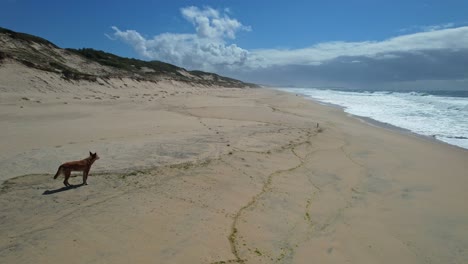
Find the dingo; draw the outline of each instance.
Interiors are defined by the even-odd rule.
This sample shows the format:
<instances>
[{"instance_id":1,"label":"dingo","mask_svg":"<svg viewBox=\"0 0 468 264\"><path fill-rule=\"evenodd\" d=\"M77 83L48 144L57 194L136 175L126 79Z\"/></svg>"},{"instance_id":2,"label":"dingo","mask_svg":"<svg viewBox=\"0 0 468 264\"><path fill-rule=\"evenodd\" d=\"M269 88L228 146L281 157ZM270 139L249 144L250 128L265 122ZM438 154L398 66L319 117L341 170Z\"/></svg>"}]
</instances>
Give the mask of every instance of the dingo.
<instances>
[{"instance_id":1,"label":"dingo","mask_svg":"<svg viewBox=\"0 0 468 264\"><path fill-rule=\"evenodd\" d=\"M66 187L69 187L70 185L68 181L72 171L83 171L83 185L87 185L87 179L91 166L94 162L100 158L97 154L97 153L92 154L94 153L89 152L90 156L89 157L82 160L76 161L67 162L59 166L58 170L54 178L55 179L62 173L64 174L65 178L64 182L63 182Z\"/></svg>"}]
</instances>

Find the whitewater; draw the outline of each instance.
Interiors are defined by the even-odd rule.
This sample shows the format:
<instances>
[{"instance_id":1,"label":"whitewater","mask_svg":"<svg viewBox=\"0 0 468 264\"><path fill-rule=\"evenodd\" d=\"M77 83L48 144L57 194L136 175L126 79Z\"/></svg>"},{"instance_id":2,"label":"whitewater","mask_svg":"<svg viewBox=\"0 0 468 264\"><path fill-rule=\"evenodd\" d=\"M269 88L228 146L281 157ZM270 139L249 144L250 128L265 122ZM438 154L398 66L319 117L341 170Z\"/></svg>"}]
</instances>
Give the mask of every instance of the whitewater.
<instances>
[{"instance_id":1,"label":"whitewater","mask_svg":"<svg viewBox=\"0 0 468 264\"><path fill-rule=\"evenodd\" d=\"M309 97L318 101L343 107L344 111L353 115L370 118L380 122L403 128L418 134L432 137L438 140L467 149L468 149L468 92L458 91L450 92L446 91L424 92L403 92L381 91L355 91L307 88L279 88L280 90L294 93Z\"/></svg>"}]
</instances>

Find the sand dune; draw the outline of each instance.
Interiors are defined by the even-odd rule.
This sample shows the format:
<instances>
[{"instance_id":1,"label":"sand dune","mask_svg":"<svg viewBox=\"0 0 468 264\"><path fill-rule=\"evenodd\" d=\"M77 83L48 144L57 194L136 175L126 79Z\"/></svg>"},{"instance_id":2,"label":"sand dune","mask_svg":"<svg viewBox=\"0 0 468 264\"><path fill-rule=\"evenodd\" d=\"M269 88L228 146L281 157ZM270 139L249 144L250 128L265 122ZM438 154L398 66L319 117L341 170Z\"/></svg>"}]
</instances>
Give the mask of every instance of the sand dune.
<instances>
[{"instance_id":1,"label":"sand dune","mask_svg":"<svg viewBox=\"0 0 468 264\"><path fill-rule=\"evenodd\" d=\"M210 87L195 87L175 82L152 83L113 79L102 83L66 82L54 76L13 64L0 67L0 127L0 178L3 182L0 193L0 263L354 263L467 263L468 256L468 213L466 209L468 178L468 151L412 135L373 126L346 115L340 110L320 105L300 97L267 89L234 89ZM87 185L65 189L61 181L51 179L60 163L86 157L88 150L95 151L101 156L91 170ZM82 182L79 175L69 181L74 184Z\"/></svg>"}]
</instances>

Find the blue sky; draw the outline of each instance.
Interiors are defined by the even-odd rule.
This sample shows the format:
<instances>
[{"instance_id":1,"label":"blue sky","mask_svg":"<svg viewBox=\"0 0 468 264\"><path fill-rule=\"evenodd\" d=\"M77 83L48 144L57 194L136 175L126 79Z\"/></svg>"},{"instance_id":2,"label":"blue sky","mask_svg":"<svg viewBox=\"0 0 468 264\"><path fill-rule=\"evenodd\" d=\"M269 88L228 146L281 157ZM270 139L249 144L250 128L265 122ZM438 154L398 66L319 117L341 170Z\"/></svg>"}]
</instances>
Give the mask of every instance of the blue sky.
<instances>
[{"instance_id":1,"label":"blue sky","mask_svg":"<svg viewBox=\"0 0 468 264\"><path fill-rule=\"evenodd\" d=\"M380 1L376 0L358 1L252 1L230 0L194 1L187 0L161 1L89 1L51 1L1 0L2 11L0 26L44 37L62 47L82 48L87 47L103 50L127 57L134 57L147 60L158 59L190 69L199 69L216 72L245 80L264 83L304 85L345 85L354 86L373 85L380 82L386 85L415 83L419 85L444 81L463 87L467 78L463 59L450 66L451 72L441 73L452 60L465 56L468 40L468 1ZM401 68L409 63L411 68ZM428 57L438 61L433 62Z\"/></svg>"}]
</instances>

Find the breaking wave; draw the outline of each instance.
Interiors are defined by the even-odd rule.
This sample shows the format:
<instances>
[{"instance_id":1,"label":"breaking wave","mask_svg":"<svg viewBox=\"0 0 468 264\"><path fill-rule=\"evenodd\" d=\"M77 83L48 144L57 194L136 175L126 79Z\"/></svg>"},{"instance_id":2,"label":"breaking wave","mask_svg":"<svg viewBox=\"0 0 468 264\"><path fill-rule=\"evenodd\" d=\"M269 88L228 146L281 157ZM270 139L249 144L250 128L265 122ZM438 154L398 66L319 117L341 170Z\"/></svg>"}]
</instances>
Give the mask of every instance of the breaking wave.
<instances>
[{"instance_id":1,"label":"breaking wave","mask_svg":"<svg viewBox=\"0 0 468 264\"><path fill-rule=\"evenodd\" d=\"M468 149L468 91L463 91L407 92L383 91L355 91L331 90L308 88L281 88L280 90L291 92L313 98L319 101L336 105L343 107L345 112L355 115L371 118L380 122L386 123L403 128L422 135L431 136L437 139L453 145Z\"/></svg>"}]
</instances>

